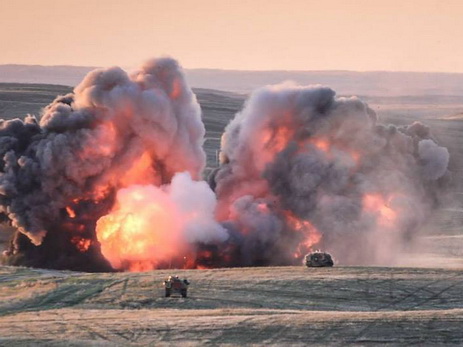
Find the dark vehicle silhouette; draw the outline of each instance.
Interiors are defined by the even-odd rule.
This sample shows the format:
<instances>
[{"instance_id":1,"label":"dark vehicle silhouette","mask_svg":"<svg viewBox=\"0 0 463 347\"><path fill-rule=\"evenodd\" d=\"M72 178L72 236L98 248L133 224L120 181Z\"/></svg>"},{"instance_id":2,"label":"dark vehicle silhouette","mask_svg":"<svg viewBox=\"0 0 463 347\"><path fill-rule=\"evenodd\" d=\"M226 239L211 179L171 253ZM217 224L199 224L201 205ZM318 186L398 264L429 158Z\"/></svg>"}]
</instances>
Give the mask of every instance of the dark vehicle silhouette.
<instances>
[{"instance_id":1,"label":"dark vehicle silhouette","mask_svg":"<svg viewBox=\"0 0 463 347\"><path fill-rule=\"evenodd\" d=\"M177 276L170 276L164 281L165 293L165 297L170 297L172 293L176 293L180 294L183 298L187 298L187 290L190 283L189 282L186 278L182 280Z\"/></svg>"},{"instance_id":2,"label":"dark vehicle silhouette","mask_svg":"<svg viewBox=\"0 0 463 347\"><path fill-rule=\"evenodd\" d=\"M314 252L308 253L304 258L304 264L308 267L331 267L335 264L334 263L330 254L325 252L316 251Z\"/></svg>"}]
</instances>

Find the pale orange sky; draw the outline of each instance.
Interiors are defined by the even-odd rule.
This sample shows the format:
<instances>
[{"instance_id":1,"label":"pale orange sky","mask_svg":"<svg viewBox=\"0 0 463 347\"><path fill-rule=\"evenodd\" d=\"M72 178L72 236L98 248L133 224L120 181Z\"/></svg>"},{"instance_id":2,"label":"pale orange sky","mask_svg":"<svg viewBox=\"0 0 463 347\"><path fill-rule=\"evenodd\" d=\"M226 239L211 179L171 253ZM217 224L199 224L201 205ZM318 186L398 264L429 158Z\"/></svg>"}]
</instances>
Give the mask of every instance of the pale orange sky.
<instances>
[{"instance_id":1,"label":"pale orange sky","mask_svg":"<svg viewBox=\"0 0 463 347\"><path fill-rule=\"evenodd\" d=\"M0 0L0 64L84 65L99 66L119 65L132 68L147 58L163 55L174 56L185 68L209 68L263 70L379 70L463 72L463 0L389 0L383 1L365 0L314 1L306 0L57 0Z\"/></svg>"}]
</instances>

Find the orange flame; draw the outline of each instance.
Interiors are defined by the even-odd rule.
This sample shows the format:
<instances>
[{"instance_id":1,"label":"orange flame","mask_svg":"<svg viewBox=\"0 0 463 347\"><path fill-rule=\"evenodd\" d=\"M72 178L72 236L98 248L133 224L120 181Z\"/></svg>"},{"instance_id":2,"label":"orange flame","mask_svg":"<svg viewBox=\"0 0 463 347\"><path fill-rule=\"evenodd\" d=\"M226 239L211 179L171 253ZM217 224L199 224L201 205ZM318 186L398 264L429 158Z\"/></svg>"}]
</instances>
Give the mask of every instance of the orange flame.
<instances>
[{"instance_id":1,"label":"orange flame","mask_svg":"<svg viewBox=\"0 0 463 347\"><path fill-rule=\"evenodd\" d=\"M306 220L302 220L293 215L290 211L286 211L285 214L286 220L290 227L296 231L304 234L304 238L302 242L300 242L294 254L293 253L294 258L301 258L306 253L312 249L312 247L321 241L322 235L313 225L313 224Z\"/></svg>"},{"instance_id":2,"label":"orange flame","mask_svg":"<svg viewBox=\"0 0 463 347\"><path fill-rule=\"evenodd\" d=\"M99 158L102 156L107 156L114 152L117 144L117 131L114 123L110 122L106 122L97 126L95 134L97 135L93 137L86 138L86 144L82 148L79 153L80 158L83 160L92 160L95 158Z\"/></svg>"},{"instance_id":3,"label":"orange flame","mask_svg":"<svg viewBox=\"0 0 463 347\"><path fill-rule=\"evenodd\" d=\"M379 194L366 194L363 198L363 207L365 211L375 213L378 217L378 223L383 226L389 227L393 226L395 222L397 217L397 213L393 209L388 206L388 202Z\"/></svg>"},{"instance_id":4,"label":"orange flame","mask_svg":"<svg viewBox=\"0 0 463 347\"><path fill-rule=\"evenodd\" d=\"M326 153L330 151L330 143L327 139L319 138L318 139L314 139L312 143L320 150Z\"/></svg>"},{"instance_id":5,"label":"orange flame","mask_svg":"<svg viewBox=\"0 0 463 347\"><path fill-rule=\"evenodd\" d=\"M175 79L172 84L172 89L170 93L170 97L173 99L177 99L181 94L182 92L182 88L181 83L179 79Z\"/></svg>"},{"instance_id":6,"label":"orange flame","mask_svg":"<svg viewBox=\"0 0 463 347\"><path fill-rule=\"evenodd\" d=\"M122 189L117 193L117 206L111 213L98 220L96 229L97 237L101 245L101 252L115 269L127 269L131 271L144 271L156 268L161 264L168 264L175 257L182 253L185 247L181 234L182 222L175 207L162 190L153 186L131 186L130 188Z\"/></svg>"},{"instance_id":7,"label":"orange flame","mask_svg":"<svg viewBox=\"0 0 463 347\"><path fill-rule=\"evenodd\" d=\"M109 177L107 181L95 187L92 193L92 200L96 201L96 202L104 200L114 188L125 188L135 184L158 184L161 182L156 182L156 175L150 153L146 150L132 163L130 168L122 174L116 171L108 173Z\"/></svg>"},{"instance_id":8,"label":"orange flame","mask_svg":"<svg viewBox=\"0 0 463 347\"><path fill-rule=\"evenodd\" d=\"M80 252L86 252L89 248L92 242L90 239L88 239L82 238L78 236L73 236L75 237L72 237L71 241L77 248Z\"/></svg>"},{"instance_id":9,"label":"orange flame","mask_svg":"<svg viewBox=\"0 0 463 347\"><path fill-rule=\"evenodd\" d=\"M288 142L294 134L294 130L289 127L283 125L275 129L264 128L259 137L256 146L261 146L255 151L260 154L256 159L256 163L258 167L263 168L267 164L273 161L276 155L280 152L287 146Z\"/></svg>"},{"instance_id":10,"label":"orange flame","mask_svg":"<svg viewBox=\"0 0 463 347\"><path fill-rule=\"evenodd\" d=\"M153 182L154 172L152 165L152 160L150 155L148 152L144 152L132 165L130 169L121 177L119 177L119 187L127 187L133 184L148 184Z\"/></svg>"},{"instance_id":11,"label":"orange flame","mask_svg":"<svg viewBox=\"0 0 463 347\"><path fill-rule=\"evenodd\" d=\"M311 138L304 140L299 143L299 152L303 152L307 150L304 144L311 144L315 146L319 150L323 152L328 159L333 159L334 155L332 150L337 150L338 153L343 153L350 158L356 167L360 163L361 153L357 150L351 149L339 143L332 142L327 138L321 137L323 138Z\"/></svg>"},{"instance_id":12,"label":"orange flame","mask_svg":"<svg viewBox=\"0 0 463 347\"><path fill-rule=\"evenodd\" d=\"M66 210L70 218L72 218L72 219L76 217L76 214L74 210L69 206L68 207L67 205Z\"/></svg>"}]
</instances>

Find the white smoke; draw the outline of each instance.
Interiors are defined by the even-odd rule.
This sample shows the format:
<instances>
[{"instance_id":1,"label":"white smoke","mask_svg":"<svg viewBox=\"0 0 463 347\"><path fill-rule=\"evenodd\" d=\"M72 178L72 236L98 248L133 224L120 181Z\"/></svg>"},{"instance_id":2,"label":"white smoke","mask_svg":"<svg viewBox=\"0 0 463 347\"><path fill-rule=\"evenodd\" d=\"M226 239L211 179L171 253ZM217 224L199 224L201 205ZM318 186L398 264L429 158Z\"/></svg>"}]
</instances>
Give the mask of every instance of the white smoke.
<instances>
[{"instance_id":1,"label":"white smoke","mask_svg":"<svg viewBox=\"0 0 463 347\"><path fill-rule=\"evenodd\" d=\"M228 234L224 228L216 221L214 215L217 203L215 194L206 182L202 181L193 181L188 173L177 173L173 179L171 185L167 187L167 191L171 199L176 205L180 213L186 221L183 232L187 241L192 244L197 243L202 243L223 242L228 238Z\"/></svg>"}]
</instances>

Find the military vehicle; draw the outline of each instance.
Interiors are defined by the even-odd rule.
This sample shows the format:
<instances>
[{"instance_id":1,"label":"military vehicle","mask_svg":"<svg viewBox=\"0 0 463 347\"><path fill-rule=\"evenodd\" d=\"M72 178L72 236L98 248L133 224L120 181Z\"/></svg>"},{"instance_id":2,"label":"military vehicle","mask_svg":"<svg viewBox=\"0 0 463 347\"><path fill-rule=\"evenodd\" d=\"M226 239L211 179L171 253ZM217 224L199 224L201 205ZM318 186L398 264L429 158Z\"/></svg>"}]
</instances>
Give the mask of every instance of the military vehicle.
<instances>
[{"instance_id":1,"label":"military vehicle","mask_svg":"<svg viewBox=\"0 0 463 347\"><path fill-rule=\"evenodd\" d=\"M187 296L187 292L188 286L190 284L188 280L186 278L182 280L177 276L170 276L164 281L165 293L165 297L169 297L174 293L178 293L184 298L188 297Z\"/></svg>"},{"instance_id":2,"label":"military vehicle","mask_svg":"<svg viewBox=\"0 0 463 347\"><path fill-rule=\"evenodd\" d=\"M304 264L308 267L331 267L335 264L334 263L330 254L325 252L317 251L309 253L304 257Z\"/></svg>"}]
</instances>

